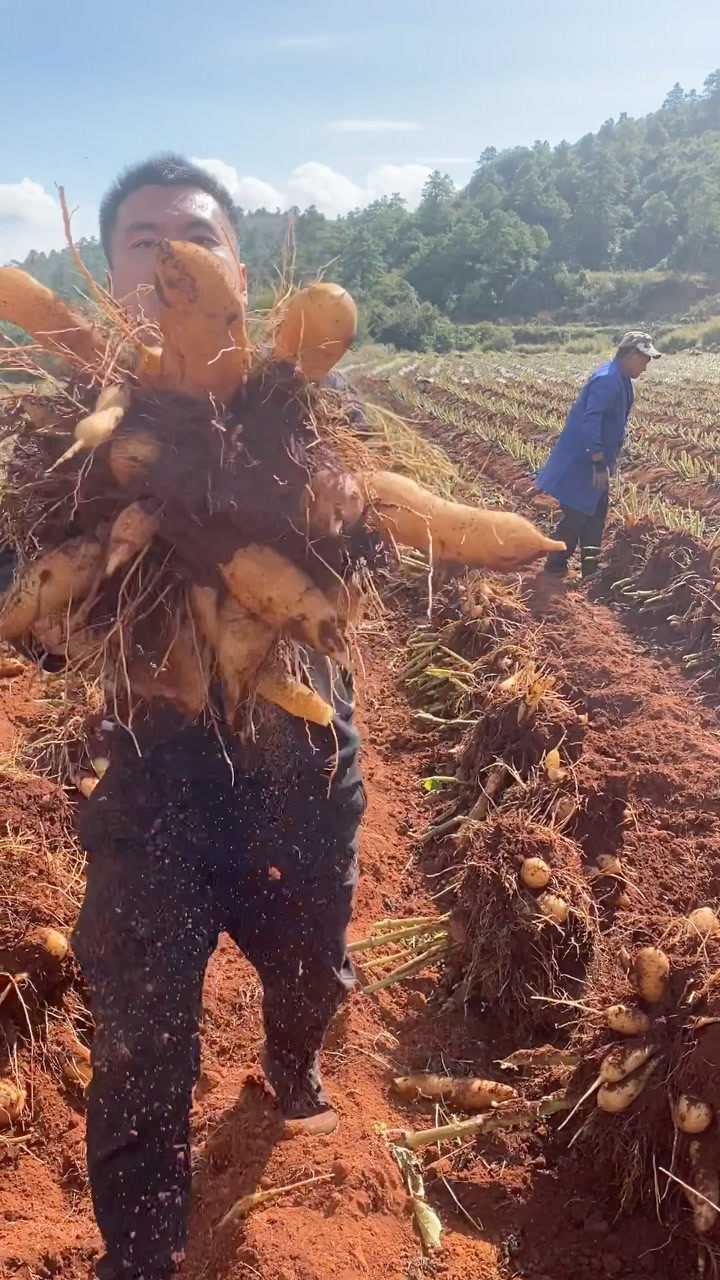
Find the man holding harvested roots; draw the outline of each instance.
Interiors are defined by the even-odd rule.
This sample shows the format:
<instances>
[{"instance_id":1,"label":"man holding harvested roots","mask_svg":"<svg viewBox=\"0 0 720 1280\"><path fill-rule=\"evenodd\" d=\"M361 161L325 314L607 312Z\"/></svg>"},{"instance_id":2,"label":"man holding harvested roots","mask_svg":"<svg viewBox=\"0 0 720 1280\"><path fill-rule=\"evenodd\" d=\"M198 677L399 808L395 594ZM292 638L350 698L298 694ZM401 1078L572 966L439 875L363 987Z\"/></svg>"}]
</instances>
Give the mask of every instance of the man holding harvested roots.
<instances>
[{"instance_id":1,"label":"man holding harvested roots","mask_svg":"<svg viewBox=\"0 0 720 1280\"><path fill-rule=\"evenodd\" d=\"M135 730L141 755L128 734L106 721L100 753L111 763L81 815L81 836L89 855L87 890L73 944L88 982L95 1025L93 1075L88 1104L88 1164L95 1210L107 1251L97 1270L103 1280L158 1280L171 1274L183 1255L190 1181L189 1113L199 1062L199 1022L204 971L221 931L229 932L262 978L266 1042L263 1063L283 1116L293 1125L318 1134L331 1133L338 1121L322 1086L317 1062L326 1027L354 982L345 936L357 874L356 837L366 799L359 769L350 677L324 658L311 656L313 686L335 709L334 725L325 730L267 707L253 743L220 738L213 728L186 722L170 703L156 703ZM244 267L239 263L229 194L205 172L172 155L129 170L109 192L101 207L101 236L111 269L114 294L132 314L155 315L154 268L157 246L162 239L195 241L226 260L244 285Z\"/></svg>"},{"instance_id":2,"label":"man holding harvested roots","mask_svg":"<svg viewBox=\"0 0 720 1280\"><path fill-rule=\"evenodd\" d=\"M579 544L582 577L586 578L596 571L609 502L609 478L614 471L624 442L628 420L634 400L633 381L645 371L651 360L660 357L648 333L632 330L623 336L614 358L597 369L586 382L568 414L565 425L536 481L539 490L556 498L562 509L562 517L554 536L566 544L567 552L553 552L546 560L546 571L561 576L565 574L570 559Z\"/></svg>"}]
</instances>

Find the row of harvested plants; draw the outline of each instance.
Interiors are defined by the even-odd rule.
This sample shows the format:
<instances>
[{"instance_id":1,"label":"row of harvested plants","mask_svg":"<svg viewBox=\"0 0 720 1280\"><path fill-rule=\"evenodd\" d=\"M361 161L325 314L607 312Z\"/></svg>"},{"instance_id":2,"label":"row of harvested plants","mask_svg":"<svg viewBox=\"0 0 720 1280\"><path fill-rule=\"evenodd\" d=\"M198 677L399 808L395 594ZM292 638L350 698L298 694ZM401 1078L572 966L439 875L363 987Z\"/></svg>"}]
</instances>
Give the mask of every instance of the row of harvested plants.
<instances>
[{"instance_id":1,"label":"row of harvested plants","mask_svg":"<svg viewBox=\"0 0 720 1280\"><path fill-rule=\"evenodd\" d=\"M598 586L601 596L610 599L626 612L636 627L680 649L683 667L695 680L700 691L711 696L716 695L720 657L720 615L718 611L718 587L720 583L720 552L716 540L704 546L688 533L662 531L646 520L618 528L607 549Z\"/></svg>"},{"instance_id":2,"label":"row of harvested plants","mask_svg":"<svg viewBox=\"0 0 720 1280\"><path fill-rule=\"evenodd\" d=\"M720 1099L720 924L712 905L713 873L700 836L690 876L679 866L658 899L652 871L624 855L621 840L611 843L598 794L598 777L582 765L589 720L514 584L473 574L444 588L435 601L436 621L415 631L403 673L419 722L438 732L438 773L423 780L432 814L423 842L423 863L440 885L443 916L393 925L405 953L382 945L382 927L368 940L376 967L368 991L440 965L443 994L459 1008L486 1010L504 1040L517 1046L504 1065L513 1071L553 1060L558 1091L537 1096L549 1079L530 1076L520 1098L494 1097L479 1085L427 1082L426 1089L442 1091L449 1112L474 1111L473 1096L488 1099L497 1126L546 1120L557 1140L587 1160L627 1208L660 1197L662 1219L671 1223L685 1201L695 1232L705 1239L717 1221L720 1138L716 1117ZM635 821L629 802L615 814L620 830Z\"/></svg>"}]
</instances>

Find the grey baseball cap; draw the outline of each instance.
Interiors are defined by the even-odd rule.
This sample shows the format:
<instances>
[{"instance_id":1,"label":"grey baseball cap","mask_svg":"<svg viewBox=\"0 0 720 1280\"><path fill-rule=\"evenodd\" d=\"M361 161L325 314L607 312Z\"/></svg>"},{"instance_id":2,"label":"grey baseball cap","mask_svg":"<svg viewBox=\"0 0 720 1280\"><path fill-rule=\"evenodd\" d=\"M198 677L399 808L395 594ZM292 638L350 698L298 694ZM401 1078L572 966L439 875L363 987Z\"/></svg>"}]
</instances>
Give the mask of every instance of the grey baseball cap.
<instances>
[{"instance_id":1,"label":"grey baseball cap","mask_svg":"<svg viewBox=\"0 0 720 1280\"><path fill-rule=\"evenodd\" d=\"M651 335L646 332L640 331L629 331L622 338L618 347L618 354L623 354L635 350L653 359L661 358L661 354L654 345Z\"/></svg>"}]
</instances>

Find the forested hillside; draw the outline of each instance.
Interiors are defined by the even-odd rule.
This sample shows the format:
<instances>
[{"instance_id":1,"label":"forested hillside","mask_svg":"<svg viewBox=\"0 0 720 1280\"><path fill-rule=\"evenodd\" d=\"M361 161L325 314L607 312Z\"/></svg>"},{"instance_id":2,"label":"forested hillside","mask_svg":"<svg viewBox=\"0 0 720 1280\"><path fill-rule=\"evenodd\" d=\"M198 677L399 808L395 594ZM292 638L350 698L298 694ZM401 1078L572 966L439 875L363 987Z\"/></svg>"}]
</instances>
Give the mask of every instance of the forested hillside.
<instances>
[{"instance_id":1,"label":"forested hillside","mask_svg":"<svg viewBox=\"0 0 720 1280\"><path fill-rule=\"evenodd\" d=\"M313 275L326 267L364 302L365 331L378 340L418 349L472 346L490 334L488 323L541 316L594 323L664 319L694 311L702 319L703 301L720 290L720 70L709 75L701 92L674 87L659 110L639 120L622 114L573 144L539 142L502 151L486 148L466 189L456 190L450 178L438 171L430 176L419 209L410 213L399 197L384 198L335 221L312 209L293 211L297 275ZM242 252L259 298L274 282L288 225L288 213L236 211ZM67 253L31 254L23 266L66 296L77 282ZM86 240L81 252L100 279L106 269L100 245Z\"/></svg>"}]
</instances>

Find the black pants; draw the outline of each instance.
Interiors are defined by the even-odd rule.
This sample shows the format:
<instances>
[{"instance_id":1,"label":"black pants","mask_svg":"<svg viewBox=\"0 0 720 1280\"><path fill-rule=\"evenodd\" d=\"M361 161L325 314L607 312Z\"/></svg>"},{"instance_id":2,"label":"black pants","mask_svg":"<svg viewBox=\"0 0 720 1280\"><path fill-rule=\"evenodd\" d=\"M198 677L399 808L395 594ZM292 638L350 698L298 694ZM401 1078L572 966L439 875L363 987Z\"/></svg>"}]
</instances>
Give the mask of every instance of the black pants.
<instances>
[{"instance_id":1,"label":"black pants","mask_svg":"<svg viewBox=\"0 0 720 1280\"><path fill-rule=\"evenodd\" d=\"M278 781L257 771L234 782L213 734L199 728L147 749L140 760L129 745L113 763L84 810L80 834L89 853L87 890L73 944L89 984L96 1029L93 1050L94 1073L88 1099L88 1164L95 1212L107 1251L98 1273L116 1280L146 1280L169 1273L184 1247L190 1180L189 1115L199 1064L199 1020L204 972L221 930L227 930L257 969L264 987L264 1018L269 1052L291 1070L304 1070L320 1048L328 1023L354 982L345 937L357 875L356 835L366 798L353 750L328 798L328 778L302 764Z\"/></svg>"},{"instance_id":2,"label":"black pants","mask_svg":"<svg viewBox=\"0 0 720 1280\"><path fill-rule=\"evenodd\" d=\"M591 515L563 506L561 509L563 514L555 532L555 538L566 543L567 552L554 552L549 555L546 562L547 571L561 575L566 572L569 560L580 544L581 572L583 577L587 577L596 571L603 534L608 512L609 496L607 490L600 496L596 511Z\"/></svg>"}]
</instances>

